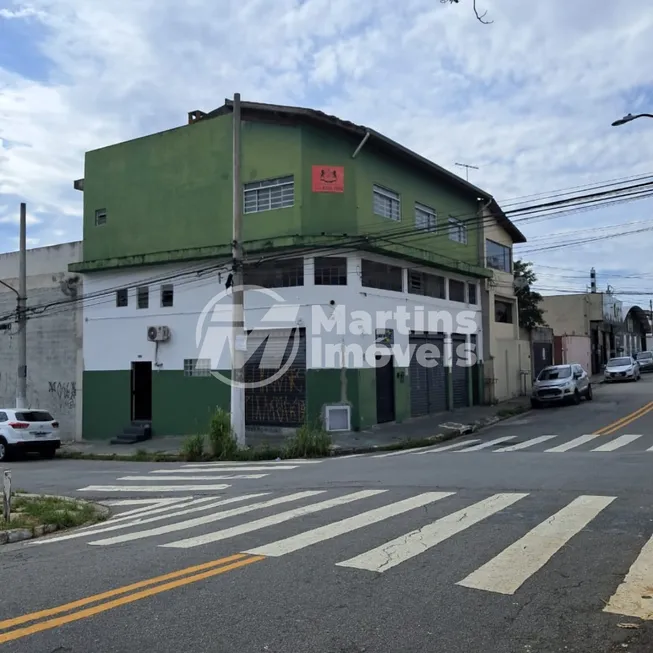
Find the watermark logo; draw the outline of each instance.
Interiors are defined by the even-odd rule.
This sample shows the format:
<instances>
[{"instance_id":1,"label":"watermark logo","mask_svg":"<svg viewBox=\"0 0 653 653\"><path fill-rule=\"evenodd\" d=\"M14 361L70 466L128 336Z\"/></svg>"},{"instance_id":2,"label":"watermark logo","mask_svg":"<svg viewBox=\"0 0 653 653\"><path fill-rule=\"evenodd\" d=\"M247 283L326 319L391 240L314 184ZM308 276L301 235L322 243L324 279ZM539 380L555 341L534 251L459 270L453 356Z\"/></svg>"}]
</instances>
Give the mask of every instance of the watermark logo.
<instances>
[{"instance_id":1,"label":"watermark logo","mask_svg":"<svg viewBox=\"0 0 653 653\"><path fill-rule=\"evenodd\" d=\"M404 305L392 310L369 312L338 305L327 307L313 305L305 311L306 325L300 319L300 305L287 302L275 291L257 286L242 286L247 295L247 336L240 336L233 342L232 319L232 290L226 290L214 296L203 308L196 326L197 365L225 384L238 388L255 389L271 385L283 377L291 368L299 355L311 357L308 367L326 369L378 367L386 365L392 360L402 369L416 364L430 369L439 365L462 367L473 366L477 361L475 338L480 332L477 311L463 310L458 311L434 310L415 305L410 311ZM230 367L233 351L242 353L244 382L236 382L220 371ZM305 342L299 327L304 327Z\"/></svg>"},{"instance_id":2,"label":"watermark logo","mask_svg":"<svg viewBox=\"0 0 653 653\"><path fill-rule=\"evenodd\" d=\"M212 298L203 308L196 326L196 344L198 351L198 366L207 367L211 375L229 386L248 389L265 387L280 379L292 366L299 352L300 336L297 321L300 307L286 302L279 294L269 289L256 286L241 286L242 290L247 294L248 308L247 328L252 332L240 341L233 342L232 319L232 289L223 291ZM231 352L235 349L243 353L245 382L237 382L220 372L221 362L223 368L231 366ZM254 357L260 355L258 365L248 364ZM269 376L264 375L263 370L271 372ZM262 313L258 321L255 316Z\"/></svg>"}]
</instances>

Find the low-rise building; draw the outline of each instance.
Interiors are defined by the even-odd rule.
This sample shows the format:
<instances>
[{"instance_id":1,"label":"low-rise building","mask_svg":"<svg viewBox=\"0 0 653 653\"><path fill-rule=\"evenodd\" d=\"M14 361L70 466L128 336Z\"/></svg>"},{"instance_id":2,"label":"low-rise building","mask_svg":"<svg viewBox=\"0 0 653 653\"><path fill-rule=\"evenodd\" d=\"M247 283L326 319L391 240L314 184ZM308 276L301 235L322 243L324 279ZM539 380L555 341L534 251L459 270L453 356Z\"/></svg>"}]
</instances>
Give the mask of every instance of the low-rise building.
<instances>
[{"instance_id":1,"label":"low-rise building","mask_svg":"<svg viewBox=\"0 0 653 653\"><path fill-rule=\"evenodd\" d=\"M324 416L328 406L346 406L349 412L348 424L353 430L483 402L487 377L510 377L508 395L518 386L520 364L513 356L518 311L511 283L498 287L495 278L512 279L512 244L526 240L486 192L371 129L308 109L242 102L241 155L245 283L258 288L245 292L246 357L246 423L247 427L292 427ZM209 113L192 112L185 126L86 153L84 178L74 183L84 194L84 260L69 269L83 275L87 295L97 299L84 303L84 437L109 439L131 422L150 423L155 435L201 432L217 404L229 410L231 355L224 341L231 318L230 292L233 187L232 160L232 102ZM438 365L426 365L409 353L417 348L436 356ZM359 356L374 346L396 347L390 355ZM499 363L485 370L485 344ZM424 323L418 316L432 313L436 319ZM361 312L373 317L366 325ZM216 339L206 348L206 337Z\"/></svg>"},{"instance_id":2,"label":"low-rise building","mask_svg":"<svg viewBox=\"0 0 653 653\"><path fill-rule=\"evenodd\" d=\"M650 330L649 322L644 310L637 306L631 307L624 318L623 305L612 293L589 292L563 295L544 296L542 304L545 322L553 329L556 338L555 363L574 362L587 365L593 374L599 374L610 357L633 354L646 348L646 335Z\"/></svg>"},{"instance_id":3,"label":"low-rise building","mask_svg":"<svg viewBox=\"0 0 653 653\"><path fill-rule=\"evenodd\" d=\"M49 410L60 423L62 439L81 439L82 374L83 370L82 347L82 299L83 287L81 275L68 272L68 265L82 261L82 242L72 242L53 246L29 249L26 257L27 279L27 398L29 407ZM18 358L16 315L18 283L19 252L0 253L0 406L15 407L17 384Z\"/></svg>"}]
</instances>

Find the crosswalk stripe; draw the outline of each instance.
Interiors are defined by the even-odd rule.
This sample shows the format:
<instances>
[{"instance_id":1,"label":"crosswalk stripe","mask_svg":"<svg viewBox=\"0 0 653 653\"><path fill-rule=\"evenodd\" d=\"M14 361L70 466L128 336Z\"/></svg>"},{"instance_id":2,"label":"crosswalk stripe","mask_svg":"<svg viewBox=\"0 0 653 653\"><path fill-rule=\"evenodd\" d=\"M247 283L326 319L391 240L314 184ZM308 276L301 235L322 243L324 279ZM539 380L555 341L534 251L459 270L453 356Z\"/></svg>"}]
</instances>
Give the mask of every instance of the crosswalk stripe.
<instances>
[{"instance_id":1,"label":"crosswalk stripe","mask_svg":"<svg viewBox=\"0 0 653 653\"><path fill-rule=\"evenodd\" d=\"M147 499L119 499L102 502L106 505L111 507L130 506L142 506L144 507L133 510L138 511L142 510L146 507L151 507L156 505L173 503L185 500L185 498L176 498L154 499L149 498ZM125 512L120 514L126 514Z\"/></svg>"},{"instance_id":2,"label":"crosswalk stripe","mask_svg":"<svg viewBox=\"0 0 653 653\"><path fill-rule=\"evenodd\" d=\"M554 435L547 435L530 439L524 442L509 446L498 449L494 451L495 453L516 451L528 448L549 440L558 436Z\"/></svg>"},{"instance_id":3,"label":"crosswalk stripe","mask_svg":"<svg viewBox=\"0 0 653 653\"><path fill-rule=\"evenodd\" d=\"M384 572L407 560L420 554L438 544L528 496L528 494L508 493L497 494L463 509L439 519L434 522L348 560L337 563L337 566L379 572Z\"/></svg>"},{"instance_id":4,"label":"crosswalk stripe","mask_svg":"<svg viewBox=\"0 0 653 653\"><path fill-rule=\"evenodd\" d=\"M188 497L177 502L142 508L138 510L124 512L117 515L108 521L112 524L125 521L131 521L137 518L173 511L177 511L184 508L216 500L216 495L199 498ZM96 528L99 524L94 524L85 528Z\"/></svg>"},{"instance_id":5,"label":"crosswalk stripe","mask_svg":"<svg viewBox=\"0 0 653 653\"><path fill-rule=\"evenodd\" d=\"M480 442L480 439L473 439L469 440L436 448L429 448L429 450L425 451L416 452L415 455L422 455L447 451L459 448L467 445L476 443Z\"/></svg>"},{"instance_id":6,"label":"crosswalk stripe","mask_svg":"<svg viewBox=\"0 0 653 653\"><path fill-rule=\"evenodd\" d=\"M155 528L106 539L90 542L91 545L104 546L175 532L211 523L231 517L248 513L253 511L307 498L321 494L326 491L306 491L275 498L241 507L220 512Z\"/></svg>"},{"instance_id":7,"label":"crosswalk stripe","mask_svg":"<svg viewBox=\"0 0 653 653\"><path fill-rule=\"evenodd\" d=\"M291 510L219 531L166 544L160 546L167 548L178 548L185 549L219 541L264 528L268 526L280 524L295 518L311 514L334 507L339 506L387 492L387 490L364 490Z\"/></svg>"},{"instance_id":8,"label":"crosswalk stripe","mask_svg":"<svg viewBox=\"0 0 653 653\"><path fill-rule=\"evenodd\" d=\"M382 458L408 454L426 450L431 448L435 445L428 445L428 446L411 449L403 449L398 451L394 451L387 453L377 454L370 457L377 458Z\"/></svg>"},{"instance_id":9,"label":"crosswalk stripe","mask_svg":"<svg viewBox=\"0 0 653 653\"><path fill-rule=\"evenodd\" d=\"M167 512L162 512L162 508L156 516L149 515L139 515L111 520L105 523L92 525L86 528L42 541L43 543L47 543L97 535L118 530L140 526L158 521L166 520L208 510L226 505L229 505L268 495L268 492L259 493L232 497L215 501L215 497L210 497L214 502L209 503L204 499L194 501L188 504L178 505L166 508Z\"/></svg>"},{"instance_id":10,"label":"crosswalk stripe","mask_svg":"<svg viewBox=\"0 0 653 653\"><path fill-rule=\"evenodd\" d=\"M547 453L552 453L565 452L569 450L579 446L596 438L601 436L597 434L586 434L567 442L545 451Z\"/></svg>"},{"instance_id":11,"label":"crosswalk stripe","mask_svg":"<svg viewBox=\"0 0 653 653\"><path fill-rule=\"evenodd\" d=\"M149 476L145 475L141 476L127 476L118 478L117 480L122 481L194 481L217 480L255 479L260 479L269 475L267 474L237 474L233 475L207 476L176 476L172 475L168 476Z\"/></svg>"},{"instance_id":12,"label":"crosswalk stripe","mask_svg":"<svg viewBox=\"0 0 653 653\"><path fill-rule=\"evenodd\" d=\"M457 584L465 587L509 595L514 594L532 575L538 571L574 536L584 528L603 510L614 501L616 497L592 496L580 496L554 515L534 528L487 563L473 572Z\"/></svg>"},{"instance_id":13,"label":"crosswalk stripe","mask_svg":"<svg viewBox=\"0 0 653 653\"><path fill-rule=\"evenodd\" d=\"M323 460L286 459L281 461L271 460L249 461L218 461L210 462L190 463L183 465L183 468L211 467L215 468L224 467L240 467L259 466L283 468L293 468L304 465L321 464Z\"/></svg>"},{"instance_id":14,"label":"crosswalk stripe","mask_svg":"<svg viewBox=\"0 0 653 653\"><path fill-rule=\"evenodd\" d=\"M626 434L619 437L611 441L592 450L592 451L597 452L608 452L613 451L627 445L643 436L641 435Z\"/></svg>"},{"instance_id":15,"label":"crosswalk stripe","mask_svg":"<svg viewBox=\"0 0 653 653\"><path fill-rule=\"evenodd\" d=\"M299 468L297 465L279 465L274 467L258 465L240 466L198 466L191 468L185 468L170 470L172 469L163 469L153 470L150 474L163 474L178 473L183 474L214 473L218 473L234 472L238 473L245 472L265 472L269 473L273 468L276 471L286 471Z\"/></svg>"},{"instance_id":16,"label":"crosswalk stripe","mask_svg":"<svg viewBox=\"0 0 653 653\"><path fill-rule=\"evenodd\" d=\"M178 486L168 485L163 486L159 485L153 486L88 486L79 490L81 492L127 492L131 493L138 492L149 492L153 493L177 491L193 492L200 491L206 491L223 490L232 486L226 484L213 484L209 485L182 485Z\"/></svg>"},{"instance_id":17,"label":"crosswalk stripe","mask_svg":"<svg viewBox=\"0 0 653 653\"><path fill-rule=\"evenodd\" d=\"M653 536L644 546L622 582L608 602L603 611L608 613L649 620L653 620Z\"/></svg>"},{"instance_id":18,"label":"crosswalk stripe","mask_svg":"<svg viewBox=\"0 0 653 653\"><path fill-rule=\"evenodd\" d=\"M484 449L489 448L495 445L514 440L516 436L505 436L500 438L482 443L477 445L463 450L457 451L457 453L464 453L483 450Z\"/></svg>"},{"instance_id":19,"label":"crosswalk stripe","mask_svg":"<svg viewBox=\"0 0 653 653\"><path fill-rule=\"evenodd\" d=\"M254 555L262 555L268 557L278 557L365 527L456 494L452 492L428 492L378 508L289 537L245 552Z\"/></svg>"}]
</instances>

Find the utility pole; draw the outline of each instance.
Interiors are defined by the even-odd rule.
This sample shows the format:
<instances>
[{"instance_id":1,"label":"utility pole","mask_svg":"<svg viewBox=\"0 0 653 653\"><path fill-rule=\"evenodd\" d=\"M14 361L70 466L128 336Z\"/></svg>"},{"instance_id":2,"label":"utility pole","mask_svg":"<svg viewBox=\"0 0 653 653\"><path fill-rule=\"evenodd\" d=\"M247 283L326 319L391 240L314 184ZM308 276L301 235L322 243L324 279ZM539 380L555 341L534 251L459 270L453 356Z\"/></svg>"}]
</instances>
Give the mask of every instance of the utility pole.
<instances>
[{"instance_id":1,"label":"utility pole","mask_svg":"<svg viewBox=\"0 0 653 653\"><path fill-rule=\"evenodd\" d=\"M466 180L469 181L469 170L472 169L477 170L480 168L479 167L471 165L460 163L455 163L456 166L462 167L466 169Z\"/></svg>"},{"instance_id":2,"label":"utility pole","mask_svg":"<svg viewBox=\"0 0 653 653\"><path fill-rule=\"evenodd\" d=\"M241 114L240 93L235 93L233 103L233 218L232 255L233 260L232 311L232 337L231 356L232 364L231 387L231 426L238 445L241 448L246 446L245 423L244 354L247 348L244 320L244 287L242 237L242 203L243 193L241 181Z\"/></svg>"},{"instance_id":3,"label":"utility pole","mask_svg":"<svg viewBox=\"0 0 653 653\"><path fill-rule=\"evenodd\" d=\"M22 409L27 407L27 324L26 313L27 297L26 268L26 204L21 202L20 207L19 283L19 287L17 307L18 339L18 356L17 379L16 407Z\"/></svg>"}]
</instances>

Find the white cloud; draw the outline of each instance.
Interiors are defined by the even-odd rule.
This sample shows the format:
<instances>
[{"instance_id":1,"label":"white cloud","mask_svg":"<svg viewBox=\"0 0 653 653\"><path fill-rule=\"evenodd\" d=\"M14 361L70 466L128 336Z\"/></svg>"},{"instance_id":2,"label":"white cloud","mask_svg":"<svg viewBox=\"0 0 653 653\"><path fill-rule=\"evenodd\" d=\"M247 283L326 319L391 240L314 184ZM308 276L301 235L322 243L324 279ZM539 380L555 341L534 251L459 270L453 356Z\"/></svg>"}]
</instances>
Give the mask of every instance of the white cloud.
<instances>
[{"instance_id":1,"label":"white cloud","mask_svg":"<svg viewBox=\"0 0 653 653\"><path fill-rule=\"evenodd\" d=\"M0 65L0 206L3 220L23 198L29 203L31 216L40 220L29 232L43 244L80 237L81 194L72 191L72 180L83 175L83 151L182 124L189 109L213 109L237 91L247 100L308 105L375 128L457 173L454 162L461 161L481 167L469 179L502 200L653 171L653 121L640 120L615 129L609 123L629 111L653 110L653 88L646 62L653 60L653 19L648 0L597 3L593 0L526 2L522 0L478 0L494 22L486 27L475 20L469 0L451 6L432 0L370 0L362 4L340 0L191 0L182 6L171 0L146 0L91 3L80 0L33 0L29 5L15 1L0 12L0 27L33 26L40 40L32 45L49 64L48 77L39 81ZM540 267L541 286L584 288L583 272L595 265L601 283L644 290L653 285L653 262L646 234L529 255ZM537 236L650 218L650 200L546 221L521 223L521 229L534 240L523 249L558 241ZM643 279L628 279L623 276L636 271Z\"/></svg>"}]
</instances>

